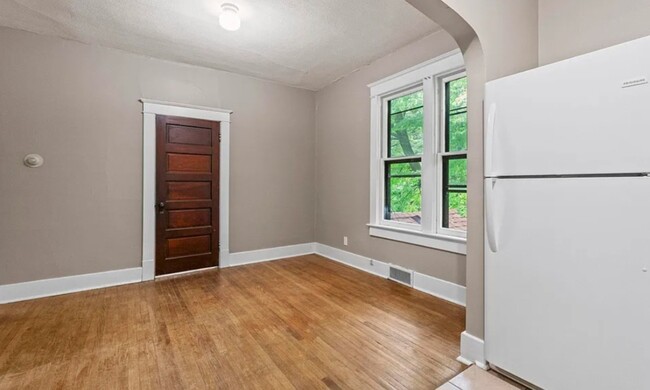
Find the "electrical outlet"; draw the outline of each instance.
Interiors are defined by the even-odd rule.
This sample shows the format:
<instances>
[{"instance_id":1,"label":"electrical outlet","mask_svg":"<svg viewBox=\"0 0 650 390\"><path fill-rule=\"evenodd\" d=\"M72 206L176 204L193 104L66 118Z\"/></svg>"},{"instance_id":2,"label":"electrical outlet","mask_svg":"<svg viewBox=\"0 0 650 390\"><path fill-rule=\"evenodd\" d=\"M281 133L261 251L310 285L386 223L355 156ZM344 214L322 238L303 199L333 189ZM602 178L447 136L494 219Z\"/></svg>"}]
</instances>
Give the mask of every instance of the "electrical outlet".
<instances>
[{"instance_id":1,"label":"electrical outlet","mask_svg":"<svg viewBox=\"0 0 650 390\"><path fill-rule=\"evenodd\" d=\"M370 262L370 266L374 266L374 260L372 259L370 259L369 264Z\"/></svg>"},{"instance_id":2,"label":"electrical outlet","mask_svg":"<svg viewBox=\"0 0 650 390\"><path fill-rule=\"evenodd\" d=\"M344 246L347 246L348 244L348 237L346 236L343 237L343 242Z\"/></svg>"}]
</instances>

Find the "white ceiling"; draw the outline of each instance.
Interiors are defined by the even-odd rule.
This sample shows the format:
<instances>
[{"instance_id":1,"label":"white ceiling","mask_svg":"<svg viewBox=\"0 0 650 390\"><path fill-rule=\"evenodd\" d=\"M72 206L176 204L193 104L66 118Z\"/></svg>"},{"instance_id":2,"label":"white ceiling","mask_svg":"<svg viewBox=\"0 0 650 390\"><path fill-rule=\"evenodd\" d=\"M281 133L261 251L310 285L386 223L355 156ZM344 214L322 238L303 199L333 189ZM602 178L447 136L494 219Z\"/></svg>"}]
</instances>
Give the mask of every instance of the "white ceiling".
<instances>
[{"instance_id":1,"label":"white ceiling","mask_svg":"<svg viewBox=\"0 0 650 390\"><path fill-rule=\"evenodd\" d=\"M250 75L294 86L317 90L366 64L439 29L437 25L403 0L0 0L0 25L124 50L155 57ZM218 13L221 2L233 2L241 8L242 26L238 32L227 32L218 26Z\"/></svg>"}]
</instances>

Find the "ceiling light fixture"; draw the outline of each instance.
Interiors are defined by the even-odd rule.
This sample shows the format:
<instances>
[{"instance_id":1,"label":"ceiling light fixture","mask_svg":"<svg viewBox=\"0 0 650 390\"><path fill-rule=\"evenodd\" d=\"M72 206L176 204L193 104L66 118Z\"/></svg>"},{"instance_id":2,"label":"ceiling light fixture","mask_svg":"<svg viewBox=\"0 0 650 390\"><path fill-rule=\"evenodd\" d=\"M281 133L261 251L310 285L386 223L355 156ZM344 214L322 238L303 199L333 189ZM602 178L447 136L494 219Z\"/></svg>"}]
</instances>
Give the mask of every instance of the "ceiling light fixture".
<instances>
[{"instance_id":1,"label":"ceiling light fixture","mask_svg":"<svg viewBox=\"0 0 650 390\"><path fill-rule=\"evenodd\" d=\"M221 5L221 13L219 16L219 25L226 30L231 31L235 31L239 29L241 24L241 20L239 14L239 8L235 5L231 3L225 3Z\"/></svg>"}]
</instances>

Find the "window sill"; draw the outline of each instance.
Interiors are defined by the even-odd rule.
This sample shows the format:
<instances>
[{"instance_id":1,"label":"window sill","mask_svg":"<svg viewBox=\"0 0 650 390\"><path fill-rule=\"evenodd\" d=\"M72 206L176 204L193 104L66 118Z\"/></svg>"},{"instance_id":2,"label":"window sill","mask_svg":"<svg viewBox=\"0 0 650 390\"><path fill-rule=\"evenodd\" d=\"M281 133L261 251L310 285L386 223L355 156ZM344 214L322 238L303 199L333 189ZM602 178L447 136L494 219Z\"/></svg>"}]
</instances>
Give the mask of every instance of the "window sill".
<instances>
[{"instance_id":1,"label":"window sill","mask_svg":"<svg viewBox=\"0 0 650 390\"><path fill-rule=\"evenodd\" d=\"M466 239L462 238L424 233L407 229L375 224L368 224L370 236L388 239L412 244L441 250L459 254L466 254Z\"/></svg>"}]
</instances>

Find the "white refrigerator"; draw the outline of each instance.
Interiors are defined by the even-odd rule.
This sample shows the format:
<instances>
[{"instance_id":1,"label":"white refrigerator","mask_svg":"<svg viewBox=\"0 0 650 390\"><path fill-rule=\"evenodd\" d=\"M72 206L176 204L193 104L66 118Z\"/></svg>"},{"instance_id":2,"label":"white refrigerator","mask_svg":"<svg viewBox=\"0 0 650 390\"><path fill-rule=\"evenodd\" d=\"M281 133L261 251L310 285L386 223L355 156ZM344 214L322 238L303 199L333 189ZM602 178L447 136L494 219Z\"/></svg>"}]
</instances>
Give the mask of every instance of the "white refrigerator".
<instances>
[{"instance_id":1,"label":"white refrigerator","mask_svg":"<svg viewBox=\"0 0 650 390\"><path fill-rule=\"evenodd\" d=\"M648 37L490 82L486 87L485 114L485 355L490 365L544 389L555 390L650 390L650 83L650 41Z\"/></svg>"}]
</instances>

